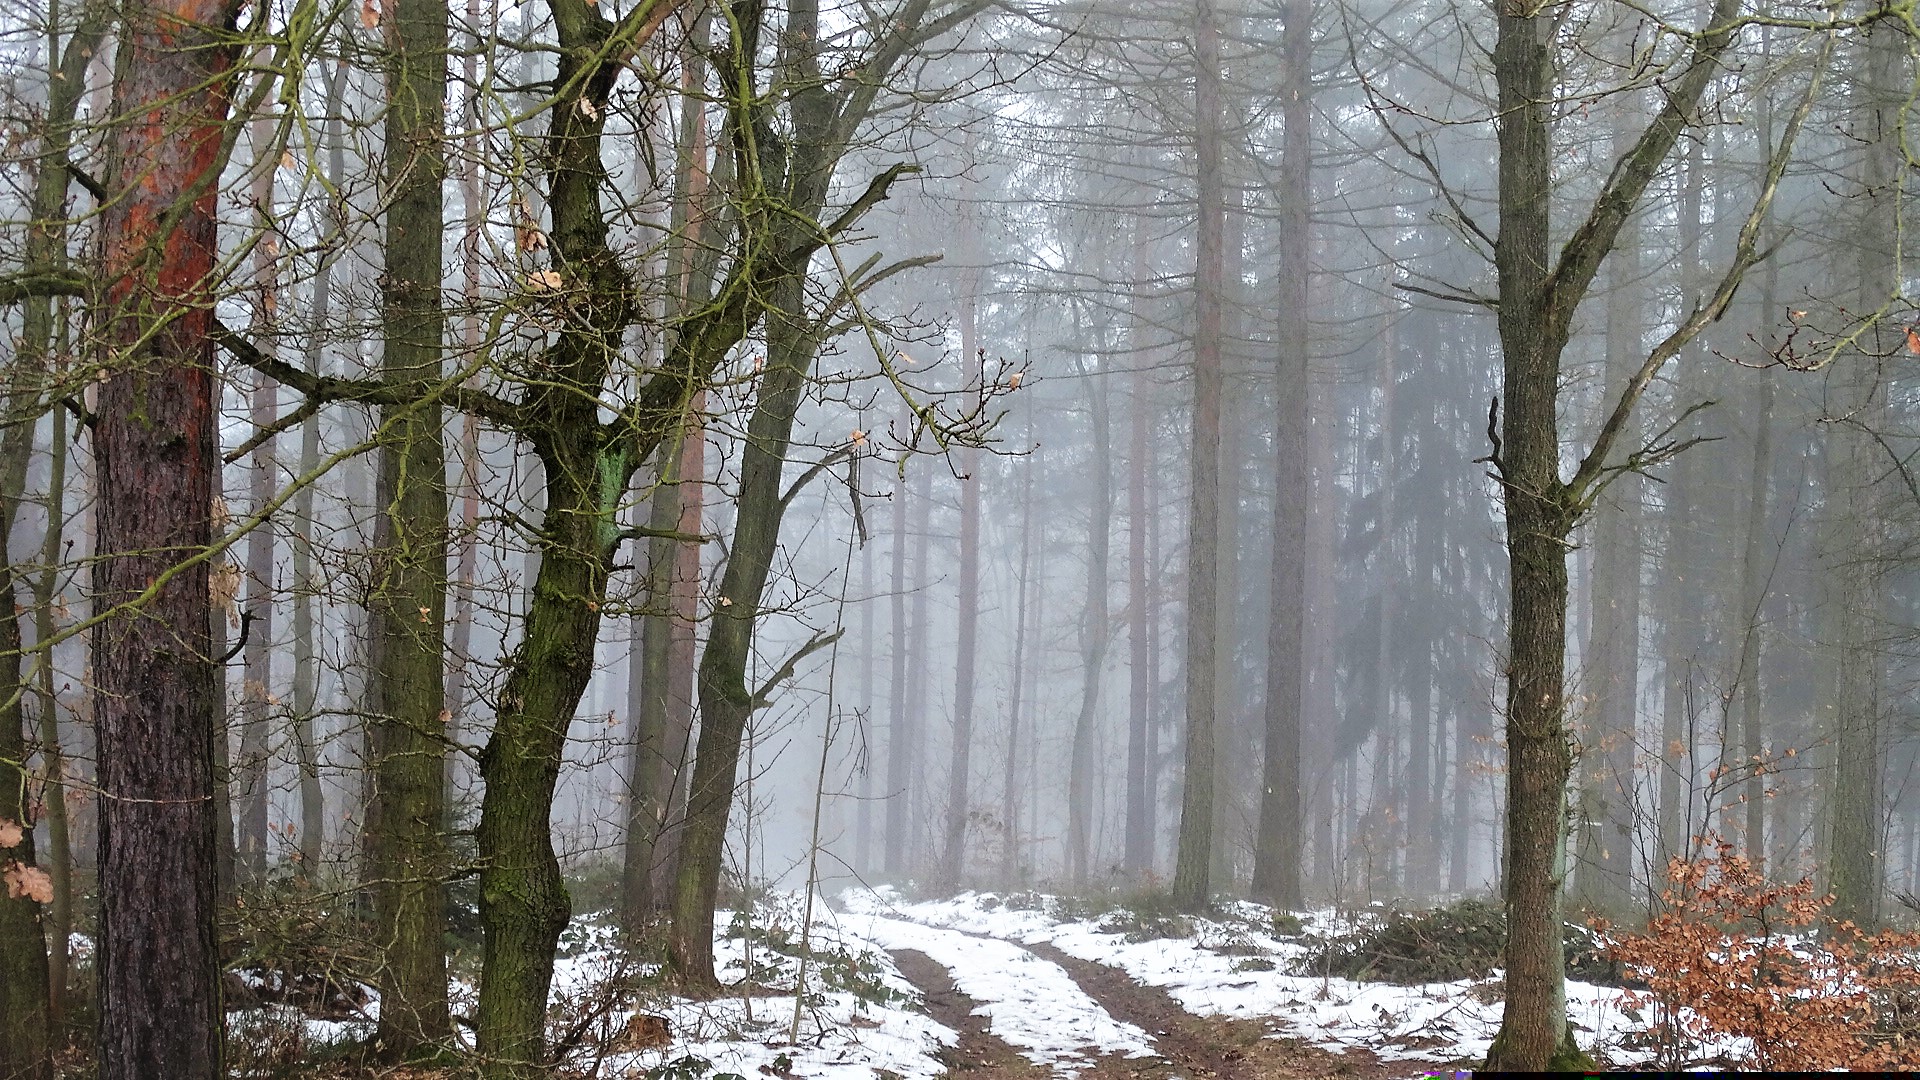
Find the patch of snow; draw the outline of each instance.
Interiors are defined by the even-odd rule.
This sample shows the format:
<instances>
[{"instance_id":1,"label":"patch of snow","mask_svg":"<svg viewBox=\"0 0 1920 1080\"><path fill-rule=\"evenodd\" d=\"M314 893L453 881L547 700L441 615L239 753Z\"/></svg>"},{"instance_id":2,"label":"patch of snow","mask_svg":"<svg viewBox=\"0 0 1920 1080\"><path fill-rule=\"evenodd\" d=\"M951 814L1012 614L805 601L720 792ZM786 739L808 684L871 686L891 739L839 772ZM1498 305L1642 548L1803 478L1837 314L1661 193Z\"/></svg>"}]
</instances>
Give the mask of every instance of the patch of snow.
<instances>
[{"instance_id":1,"label":"patch of snow","mask_svg":"<svg viewBox=\"0 0 1920 1080\"><path fill-rule=\"evenodd\" d=\"M976 1013L988 1017L991 1031L1033 1062L1068 1077L1078 1076L1079 1065L1094 1055L1119 1054L1135 1058L1157 1056L1151 1038L1139 1027L1116 1020L1074 982L1063 968L1007 941L974 937L962 932L871 914L859 926L863 935L887 949L917 949L947 969L958 989L977 1003Z\"/></svg>"},{"instance_id":2,"label":"patch of snow","mask_svg":"<svg viewBox=\"0 0 1920 1080\"><path fill-rule=\"evenodd\" d=\"M936 901L906 902L894 891L849 890L840 899L849 910L885 914L895 919L1026 944L1049 943L1071 956L1117 968L1139 983L1164 989L1182 1008L1199 1015L1270 1021L1278 1033L1331 1049L1363 1048L1386 1060L1444 1062L1484 1057L1499 1027L1503 1003L1479 1000L1472 981L1406 986L1289 974L1306 947L1258 928L1271 925L1271 911L1243 902L1224 919L1193 919L1191 936L1132 941L1125 934L1103 929L1100 919L1059 919L1029 904L1014 908L994 894L971 893ZM1644 1033L1649 1023L1626 1012L1620 989L1568 982L1568 1015L1585 1046L1604 1050L1617 1064L1643 1064L1651 1054L1621 1045L1623 1038ZM1330 934L1341 920L1331 910L1297 914L1308 934Z\"/></svg>"}]
</instances>

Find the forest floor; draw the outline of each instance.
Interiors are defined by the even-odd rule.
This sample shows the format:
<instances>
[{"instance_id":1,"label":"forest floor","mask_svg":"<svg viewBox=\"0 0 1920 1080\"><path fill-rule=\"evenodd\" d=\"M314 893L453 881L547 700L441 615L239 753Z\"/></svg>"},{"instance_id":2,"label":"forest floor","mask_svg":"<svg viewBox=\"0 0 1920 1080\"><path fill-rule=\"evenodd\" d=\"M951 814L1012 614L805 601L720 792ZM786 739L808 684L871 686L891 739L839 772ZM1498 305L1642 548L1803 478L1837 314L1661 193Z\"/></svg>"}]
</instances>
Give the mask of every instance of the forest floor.
<instances>
[{"instance_id":1,"label":"forest floor","mask_svg":"<svg viewBox=\"0 0 1920 1080\"><path fill-rule=\"evenodd\" d=\"M1186 917L1141 900L1098 903L1026 893L978 893L916 902L883 888L845 891L831 904L819 900L803 943L800 897L777 893L717 921L716 961L730 996L698 1001L665 993L651 966L635 964L600 917L579 917L563 939L553 994L555 1044L564 1047L561 1077L690 1080L1190 1080L1413 1077L1470 1068L1485 1055L1501 1010L1498 977L1416 985L1361 982L1303 972L1320 944L1367 923L1377 912L1279 914L1253 904L1229 904L1204 918ZM1618 989L1570 983L1568 1011L1581 1040L1601 1061L1629 1067L1645 1061L1645 1025ZM308 1021L301 1041L309 1047L363 1035L365 1021ZM456 1012L472 1007L472 985L455 983Z\"/></svg>"}]
</instances>

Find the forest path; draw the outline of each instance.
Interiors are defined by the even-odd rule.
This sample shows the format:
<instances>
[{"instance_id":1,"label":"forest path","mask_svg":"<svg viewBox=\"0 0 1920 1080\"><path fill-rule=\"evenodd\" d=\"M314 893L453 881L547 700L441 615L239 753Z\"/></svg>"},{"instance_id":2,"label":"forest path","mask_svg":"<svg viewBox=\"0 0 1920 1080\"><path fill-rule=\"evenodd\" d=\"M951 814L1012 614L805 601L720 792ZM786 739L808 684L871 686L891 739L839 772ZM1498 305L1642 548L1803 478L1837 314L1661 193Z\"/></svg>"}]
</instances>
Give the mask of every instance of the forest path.
<instances>
[{"instance_id":1,"label":"forest path","mask_svg":"<svg viewBox=\"0 0 1920 1080\"><path fill-rule=\"evenodd\" d=\"M901 973L920 992L933 1019L961 1034L959 1043L940 1055L955 1080L1295 1080L1299 1078L1379 1078L1422 1075L1423 1070L1408 1062L1393 1067L1360 1050L1338 1053L1290 1038L1274 1037L1262 1021L1198 1016L1180 1007L1165 990L1139 983L1117 968L1070 956L1047 943L1021 944L1023 950L1065 971L1076 986L1117 1021L1138 1027L1151 1038L1154 1056L1127 1056L1111 1053L1043 1066L1030 1061L1011 1041L994 1032L978 1001L959 990L954 972L924 952L903 947L890 951ZM968 937L1005 942L969 932Z\"/></svg>"}]
</instances>

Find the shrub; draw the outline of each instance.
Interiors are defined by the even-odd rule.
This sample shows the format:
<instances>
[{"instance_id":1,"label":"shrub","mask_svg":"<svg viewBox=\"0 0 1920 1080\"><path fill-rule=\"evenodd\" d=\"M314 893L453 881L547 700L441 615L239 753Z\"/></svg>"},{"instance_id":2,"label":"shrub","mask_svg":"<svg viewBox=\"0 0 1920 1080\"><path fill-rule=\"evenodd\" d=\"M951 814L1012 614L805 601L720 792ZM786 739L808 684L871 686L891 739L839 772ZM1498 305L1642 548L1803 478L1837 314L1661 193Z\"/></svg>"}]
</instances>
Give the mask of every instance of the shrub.
<instances>
[{"instance_id":1,"label":"shrub","mask_svg":"<svg viewBox=\"0 0 1920 1080\"><path fill-rule=\"evenodd\" d=\"M1409 985L1488 978L1502 963L1507 934L1504 907L1488 898L1467 898L1446 906L1420 911L1389 911L1375 924L1310 945L1300 965L1304 974ZM1604 985L1618 985L1618 966L1603 956L1592 930L1571 924L1565 930L1564 948L1569 976Z\"/></svg>"},{"instance_id":2,"label":"shrub","mask_svg":"<svg viewBox=\"0 0 1920 1080\"><path fill-rule=\"evenodd\" d=\"M1738 1067L1763 1070L1912 1069L1920 1065L1920 1045L1909 1046L1904 1032L1920 981L1920 934L1890 931L1870 936L1826 914L1833 897L1816 895L1810 878L1786 885L1769 881L1726 841L1709 837L1711 855L1694 860L1676 859L1669 863L1663 910L1642 933L1620 935L1604 946L1606 952L1644 982L1647 989L1629 994L1629 1006L1652 1009L1654 1041L1664 1065L1678 1064L1703 1041L1732 1038L1747 1049Z\"/></svg>"}]
</instances>

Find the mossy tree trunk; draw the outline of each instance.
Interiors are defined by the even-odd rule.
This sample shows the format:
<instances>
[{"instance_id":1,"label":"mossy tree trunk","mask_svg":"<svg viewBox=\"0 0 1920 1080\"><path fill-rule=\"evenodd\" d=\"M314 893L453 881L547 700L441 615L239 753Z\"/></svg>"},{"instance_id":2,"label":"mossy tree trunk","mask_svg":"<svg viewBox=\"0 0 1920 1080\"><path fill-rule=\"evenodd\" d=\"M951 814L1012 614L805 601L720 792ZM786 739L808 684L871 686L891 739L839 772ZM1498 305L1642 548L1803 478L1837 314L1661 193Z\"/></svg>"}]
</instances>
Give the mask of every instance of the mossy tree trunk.
<instances>
[{"instance_id":1,"label":"mossy tree trunk","mask_svg":"<svg viewBox=\"0 0 1920 1080\"><path fill-rule=\"evenodd\" d=\"M448 70L449 14L446 0L398 0L382 13L387 84L384 147L384 264L381 278L382 378L402 396L380 409L369 613L369 731L373 788L366 839L381 962L378 983L382 996L379 1038L383 1053L397 1059L413 1057L451 1040L443 927L449 857L445 828L445 650L448 520L443 412L432 391L442 380L446 318L442 294L444 278L445 90Z\"/></svg>"}]
</instances>

